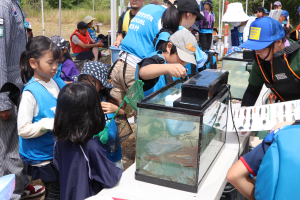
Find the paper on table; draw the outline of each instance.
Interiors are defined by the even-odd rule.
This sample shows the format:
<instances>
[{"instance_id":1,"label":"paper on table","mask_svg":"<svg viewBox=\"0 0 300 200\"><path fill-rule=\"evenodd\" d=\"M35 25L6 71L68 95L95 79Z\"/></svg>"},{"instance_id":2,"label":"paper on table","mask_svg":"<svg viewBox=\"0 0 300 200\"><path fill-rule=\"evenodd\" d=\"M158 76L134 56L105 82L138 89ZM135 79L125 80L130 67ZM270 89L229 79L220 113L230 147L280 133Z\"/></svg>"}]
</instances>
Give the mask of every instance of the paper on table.
<instances>
[{"instance_id":1,"label":"paper on table","mask_svg":"<svg viewBox=\"0 0 300 200\"><path fill-rule=\"evenodd\" d=\"M300 119L300 100L293 101L285 102L273 104L269 104L261 106L244 107L237 109L232 109L234 122L236 127L238 131L244 132L249 131L255 131L270 130L277 124L286 121L295 121L296 119ZM222 117L229 105L221 104L220 105L219 113L217 110L211 110L212 113L206 113L213 116L217 115L215 119L208 122L204 120L204 124L208 125L212 125L214 122L214 127L220 130L225 130L226 124L226 117ZM234 132L235 130L232 122L230 109L229 108L227 127L227 132Z\"/></svg>"}]
</instances>

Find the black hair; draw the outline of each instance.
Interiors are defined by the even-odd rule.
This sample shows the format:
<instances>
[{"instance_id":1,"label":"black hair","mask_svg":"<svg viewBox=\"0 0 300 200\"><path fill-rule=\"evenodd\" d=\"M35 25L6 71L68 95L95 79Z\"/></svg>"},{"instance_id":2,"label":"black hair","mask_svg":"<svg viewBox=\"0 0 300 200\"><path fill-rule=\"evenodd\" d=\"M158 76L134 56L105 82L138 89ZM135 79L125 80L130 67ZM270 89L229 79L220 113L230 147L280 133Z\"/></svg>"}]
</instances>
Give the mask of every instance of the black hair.
<instances>
[{"instance_id":1,"label":"black hair","mask_svg":"<svg viewBox=\"0 0 300 200\"><path fill-rule=\"evenodd\" d=\"M163 14L161 20L162 28L167 29L173 32L173 33L177 31L180 24L181 18L181 16L179 12L176 7L172 4L163 12Z\"/></svg>"},{"instance_id":2,"label":"black hair","mask_svg":"<svg viewBox=\"0 0 300 200\"><path fill-rule=\"evenodd\" d=\"M27 83L33 76L34 75L34 71L31 66L29 62L30 58L34 58L37 62L39 65L39 60L43 55L49 51L51 51L53 54L55 60L58 60L60 55L60 51L58 47L47 37L43 36L38 36L30 39L26 45L26 50L22 52L20 59L20 64L19 64L21 72L21 76L23 83Z\"/></svg>"},{"instance_id":3,"label":"black hair","mask_svg":"<svg viewBox=\"0 0 300 200\"><path fill-rule=\"evenodd\" d=\"M97 134L104 129L105 125L105 120L103 111L100 102L99 96L94 86L84 82L77 82L70 84L66 85L60 92L57 99L57 104L55 117L54 122L54 129L53 133L55 137L59 140L64 141L69 141L76 144L82 145L86 145L89 140L93 138L93 136Z\"/></svg>"},{"instance_id":4,"label":"black hair","mask_svg":"<svg viewBox=\"0 0 300 200\"><path fill-rule=\"evenodd\" d=\"M170 53L170 55L177 53L177 51L176 46L169 41L163 41L162 46L161 44L161 49L159 49L163 52L166 52L167 51L167 47L168 43L171 43L172 45Z\"/></svg>"},{"instance_id":5,"label":"black hair","mask_svg":"<svg viewBox=\"0 0 300 200\"><path fill-rule=\"evenodd\" d=\"M285 32L285 37L283 38L282 39L283 44L286 40L290 38L290 29L288 27L284 26L283 28Z\"/></svg>"},{"instance_id":6,"label":"black hair","mask_svg":"<svg viewBox=\"0 0 300 200\"><path fill-rule=\"evenodd\" d=\"M173 5L169 0L164 0L163 2L168 5ZM174 1L174 5L176 5L177 5L177 1Z\"/></svg>"}]
</instances>

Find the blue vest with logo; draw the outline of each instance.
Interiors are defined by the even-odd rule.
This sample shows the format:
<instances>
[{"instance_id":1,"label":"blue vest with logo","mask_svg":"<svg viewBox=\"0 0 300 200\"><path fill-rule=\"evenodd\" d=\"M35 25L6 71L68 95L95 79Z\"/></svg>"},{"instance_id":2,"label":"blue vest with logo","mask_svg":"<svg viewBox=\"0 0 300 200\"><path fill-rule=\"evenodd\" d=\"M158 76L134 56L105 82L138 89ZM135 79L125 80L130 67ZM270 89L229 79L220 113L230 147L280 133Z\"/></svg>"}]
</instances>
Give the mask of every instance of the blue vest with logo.
<instances>
[{"instance_id":1,"label":"blue vest with logo","mask_svg":"<svg viewBox=\"0 0 300 200\"><path fill-rule=\"evenodd\" d=\"M52 131L48 131L48 132L39 137L27 139L19 137L19 153L23 156L31 160L44 161L53 159L53 153L54 137ZM39 107L38 115L33 117L32 123L37 122L44 118L54 118L57 103L57 99L43 86L32 77L28 82L28 84L24 87L23 91L30 91L35 98ZM60 78L52 77L61 90L65 86L65 82Z\"/></svg>"},{"instance_id":2,"label":"blue vest with logo","mask_svg":"<svg viewBox=\"0 0 300 200\"><path fill-rule=\"evenodd\" d=\"M300 136L299 132L300 130L300 125L293 125L291 126L286 126L284 127L274 135L270 135L266 136L265 140L269 138L266 137L274 137L273 141L271 145L266 152L261 163L257 176L255 187L255 200L268 200L299 199L300 195L300 178L299 180L300 174L300 144L299 146Z\"/></svg>"},{"instance_id":3,"label":"blue vest with logo","mask_svg":"<svg viewBox=\"0 0 300 200\"><path fill-rule=\"evenodd\" d=\"M148 57L154 50L153 41L159 31L158 24L161 17L163 13L166 9L165 7L158 5L150 4L143 7L136 15L132 20L130 24L128 32L122 42L121 45L122 50L136 56L141 59Z\"/></svg>"},{"instance_id":4,"label":"blue vest with logo","mask_svg":"<svg viewBox=\"0 0 300 200\"><path fill-rule=\"evenodd\" d=\"M114 146L115 143L118 136L118 129L115 121L114 118L110 125L108 129L108 138L107 145L111 144L110 143ZM116 152L110 153L110 152L106 146L104 144L104 149L106 150L108 159L113 162L115 162L121 159L122 158L122 154L121 145L119 144ZM106 125L107 127L110 121L113 117L115 113L109 113L105 115L106 119ZM103 98L102 98L103 102L108 102Z\"/></svg>"}]
</instances>

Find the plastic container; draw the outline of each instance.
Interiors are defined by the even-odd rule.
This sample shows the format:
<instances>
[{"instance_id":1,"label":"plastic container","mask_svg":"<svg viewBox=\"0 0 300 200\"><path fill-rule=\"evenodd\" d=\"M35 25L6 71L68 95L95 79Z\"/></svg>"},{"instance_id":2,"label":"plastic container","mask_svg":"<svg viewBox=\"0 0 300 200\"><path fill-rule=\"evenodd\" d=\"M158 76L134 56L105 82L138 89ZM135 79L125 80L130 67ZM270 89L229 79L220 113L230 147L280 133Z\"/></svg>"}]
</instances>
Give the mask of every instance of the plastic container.
<instances>
[{"instance_id":1,"label":"plastic container","mask_svg":"<svg viewBox=\"0 0 300 200\"><path fill-rule=\"evenodd\" d=\"M240 100L244 99L243 98L243 96L248 86L248 79L250 75L250 73L246 70L247 68L246 67L248 63L252 63L254 61L251 59L244 59L243 56L243 52L240 52L236 51L223 57L222 66L222 70L225 70L229 72L228 80L228 84L231 85L230 89L232 96L232 98Z\"/></svg>"},{"instance_id":2,"label":"plastic container","mask_svg":"<svg viewBox=\"0 0 300 200\"><path fill-rule=\"evenodd\" d=\"M121 50L120 46L118 49L116 46L112 46L110 47L111 51L111 53L112 57L111 55L112 61L112 63L115 63L118 57L119 53Z\"/></svg>"},{"instance_id":3,"label":"plastic container","mask_svg":"<svg viewBox=\"0 0 300 200\"><path fill-rule=\"evenodd\" d=\"M13 174L9 174L11 175L7 175L0 178L0 199L3 200L9 200L12 195L15 188L15 175Z\"/></svg>"},{"instance_id":4,"label":"plastic container","mask_svg":"<svg viewBox=\"0 0 300 200\"><path fill-rule=\"evenodd\" d=\"M228 102L229 89L225 87L214 97L208 100L207 104L199 110L182 108L183 107L172 107L172 99L182 94L180 79L149 95L145 98L137 103L138 111L137 133L136 166L135 179L146 182L176 189L191 192L197 193L200 182L209 168L224 144L225 143L226 127L221 130L217 129L220 125L220 119L227 121L227 113L223 108ZM222 118L217 116L222 114Z\"/></svg>"}]
</instances>

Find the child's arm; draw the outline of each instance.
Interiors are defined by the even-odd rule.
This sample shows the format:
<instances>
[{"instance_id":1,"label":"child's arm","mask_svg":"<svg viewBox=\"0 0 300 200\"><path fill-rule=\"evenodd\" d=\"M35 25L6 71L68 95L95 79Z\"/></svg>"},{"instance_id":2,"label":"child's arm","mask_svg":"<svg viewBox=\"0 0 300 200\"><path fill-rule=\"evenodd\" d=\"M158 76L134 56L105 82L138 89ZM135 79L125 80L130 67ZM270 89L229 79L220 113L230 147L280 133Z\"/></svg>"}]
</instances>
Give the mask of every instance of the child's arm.
<instances>
[{"instance_id":1,"label":"child's arm","mask_svg":"<svg viewBox=\"0 0 300 200\"><path fill-rule=\"evenodd\" d=\"M250 200L254 200L254 185L250 176L250 173L240 159L237 162L233 164L233 165L229 170L226 177L229 182L245 197Z\"/></svg>"},{"instance_id":2,"label":"child's arm","mask_svg":"<svg viewBox=\"0 0 300 200\"><path fill-rule=\"evenodd\" d=\"M139 72L139 77L140 75L141 79L146 80L153 79L165 74L169 73L172 76L177 78L182 77L186 77L187 75L186 68L185 68L180 64L151 64L141 68Z\"/></svg>"},{"instance_id":3,"label":"child's arm","mask_svg":"<svg viewBox=\"0 0 300 200\"><path fill-rule=\"evenodd\" d=\"M113 113L115 113L117 110L118 108L119 107L111 103L107 102L101 102L101 104L104 114ZM120 109L117 114L118 115L126 114L124 113L126 112L122 109Z\"/></svg>"},{"instance_id":4,"label":"child's arm","mask_svg":"<svg viewBox=\"0 0 300 200\"><path fill-rule=\"evenodd\" d=\"M37 115L38 111L35 114L35 109L38 105L34 97L31 92L27 91L23 92L22 97L19 108L17 123L19 136L26 139L38 137L44 134L49 130L53 130L54 121L53 117L52 119L48 118L44 118L37 122L33 123L32 122L34 116Z\"/></svg>"}]
</instances>

